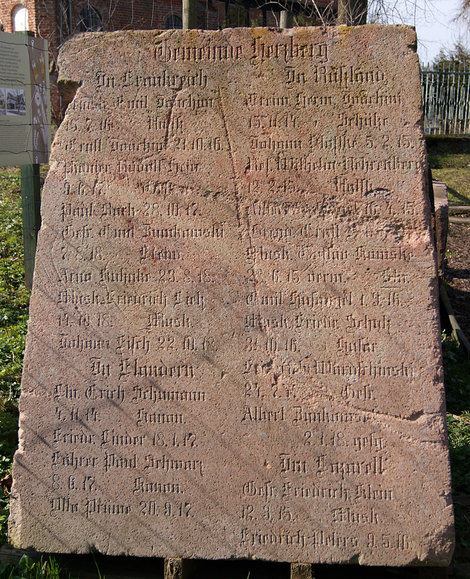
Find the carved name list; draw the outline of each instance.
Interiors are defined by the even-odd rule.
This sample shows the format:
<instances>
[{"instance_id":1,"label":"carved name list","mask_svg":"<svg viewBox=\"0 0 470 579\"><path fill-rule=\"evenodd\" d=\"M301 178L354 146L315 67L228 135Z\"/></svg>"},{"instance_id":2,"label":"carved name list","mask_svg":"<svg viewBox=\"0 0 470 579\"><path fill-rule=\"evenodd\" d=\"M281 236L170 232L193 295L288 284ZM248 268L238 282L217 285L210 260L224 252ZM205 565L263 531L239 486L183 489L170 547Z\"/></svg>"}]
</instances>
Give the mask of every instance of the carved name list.
<instances>
[{"instance_id":1,"label":"carved name list","mask_svg":"<svg viewBox=\"0 0 470 579\"><path fill-rule=\"evenodd\" d=\"M92 547L109 554L207 558L252 557L272 560L400 565L415 562L446 564L452 552L452 520L444 418L434 257L425 189L425 152L421 124L418 66L413 30L403 27L274 30L258 29L92 34L72 39L61 52L61 79L79 87L56 137L45 192L21 400L20 448L15 459L11 536L15 545L43 550L87 552Z\"/></svg>"}]
</instances>

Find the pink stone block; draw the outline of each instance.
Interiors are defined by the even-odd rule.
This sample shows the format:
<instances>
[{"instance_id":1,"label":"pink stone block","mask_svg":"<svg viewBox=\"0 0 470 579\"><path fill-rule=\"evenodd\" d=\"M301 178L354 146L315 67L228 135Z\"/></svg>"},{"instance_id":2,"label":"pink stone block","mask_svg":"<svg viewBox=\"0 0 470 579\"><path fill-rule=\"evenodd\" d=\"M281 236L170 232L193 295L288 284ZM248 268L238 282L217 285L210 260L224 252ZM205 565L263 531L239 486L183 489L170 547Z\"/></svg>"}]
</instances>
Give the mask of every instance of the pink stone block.
<instances>
[{"instance_id":1,"label":"pink stone block","mask_svg":"<svg viewBox=\"0 0 470 579\"><path fill-rule=\"evenodd\" d=\"M445 419L435 260L425 185L426 158L421 119L419 77L414 33L410 28L369 26L355 28L239 29L216 31L160 31L80 35L66 44L60 57L61 82L78 90L57 133L45 188L21 399L20 447L16 455L10 533L14 546L57 552L89 552L173 558L256 558L275 561L380 565L447 565L453 550L453 523Z\"/></svg>"}]
</instances>

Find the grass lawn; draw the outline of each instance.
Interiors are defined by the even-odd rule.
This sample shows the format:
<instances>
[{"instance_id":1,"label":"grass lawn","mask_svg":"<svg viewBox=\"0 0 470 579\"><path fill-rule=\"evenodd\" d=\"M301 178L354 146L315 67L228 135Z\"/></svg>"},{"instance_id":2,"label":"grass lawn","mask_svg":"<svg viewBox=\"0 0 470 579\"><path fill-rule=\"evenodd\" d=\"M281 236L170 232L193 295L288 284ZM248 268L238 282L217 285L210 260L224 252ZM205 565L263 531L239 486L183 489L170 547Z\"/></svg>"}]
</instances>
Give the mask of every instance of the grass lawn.
<instances>
[{"instance_id":1,"label":"grass lawn","mask_svg":"<svg viewBox=\"0 0 470 579\"><path fill-rule=\"evenodd\" d=\"M19 396L23 353L27 325L29 293L24 286L23 247L19 169L5 169L0 171L0 432L0 479L10 472L12 456L17 444L18 400ZM8 501L0 489L0 540L6 541L6 522L8 514Z\"/></svg>"},{"instance_id":2,"label":"grass lawn","mask_svg":"<svg viewBox=\"0 0 470 579\"><path fill-rule=\"evenodd\" d=\"M432 175L434 180L443 182L447 184L450 205L470 205L470 168L460 168L456 167L452 168L448 167L449 168L436 169L432 169Z\"/></svg>"},{"instance_id":3,"label":"grass lawn","mask_svg":"<svg viewBox=\"0 0 470 579\"><path fill-rule=\"evenodd\" d=\"M432 172L432 176L434 180L444 182L447 184L449 195L449 203L452 205L470 205L470 138L453 138L431 137L427 139L429 162Z\"/></svg>"}]
</instances>

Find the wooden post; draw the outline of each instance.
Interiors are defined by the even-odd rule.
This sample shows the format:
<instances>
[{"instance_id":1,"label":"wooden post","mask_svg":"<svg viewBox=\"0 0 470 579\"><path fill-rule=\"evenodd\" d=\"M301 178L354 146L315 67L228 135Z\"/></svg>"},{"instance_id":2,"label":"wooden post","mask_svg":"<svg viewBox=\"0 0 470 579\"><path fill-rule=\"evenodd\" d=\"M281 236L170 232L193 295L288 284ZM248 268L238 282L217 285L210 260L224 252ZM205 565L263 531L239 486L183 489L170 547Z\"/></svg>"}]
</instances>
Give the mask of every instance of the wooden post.
<instances>
[{"instance_id":1,"label":"wooden post","mask_svg":"<svg viewBox=\"0 0 470 579\"><path fill-rule=\"evenodd\" d=\"M293 20L292 16L292 12L288 10L282 10L280 13L280 28L282 29L291 28Z\"/></svg>"},{"instance_id":2,"label":"wooden post","mask_svg":"<svg viewBox=\"0 0 470 579\"><path fill-rule=\"evenodd\" d=\"M164 561L164 579L183 579L184 575L183 574L184 560L181 558L166 558Z\"/></svg>"},{"instance_id":3,"label":"wooden post","mask_svg":"<svg viewBox=\"0 0 470 579\"><path fill-rule=\"evenodd\" d=\"M197 0L183 0L182 8L183 24L183 29L193 29L197 28Z\"/></svg>"},{"instance_id":4,"label":"wooden post","mask_svg":"<svg viewBox=\"0 0 470 579\"><path fill-rule=\"evenodd\" d=\"M23 223L24 254L25 276L25 284L28 289L32 289L32 284L38 231L39 231L41 222L40 211L40 175L39 164L21 166L22 215Z\"/></svg>"},{"instance_id":5,"label":"wooden post","mask_svg":"<svg viewBox=\"0 0 470 579\"><path fill-rule=\"evenodd\" d=\"M290 568L290 579L314 579L313 567L311 564L299 563L291 563Z\"/></svg>"}]
</instances>

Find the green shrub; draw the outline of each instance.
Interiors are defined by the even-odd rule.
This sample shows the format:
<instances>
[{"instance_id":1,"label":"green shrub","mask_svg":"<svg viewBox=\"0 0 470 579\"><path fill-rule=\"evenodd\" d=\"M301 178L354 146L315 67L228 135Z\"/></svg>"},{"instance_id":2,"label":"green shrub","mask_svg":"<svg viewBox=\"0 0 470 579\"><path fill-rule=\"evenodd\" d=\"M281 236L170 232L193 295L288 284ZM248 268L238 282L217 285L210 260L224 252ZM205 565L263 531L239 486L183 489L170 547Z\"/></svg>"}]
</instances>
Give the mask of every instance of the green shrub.
<instances>
[{"instance_id":1,"label":"green shrub","mask_svg":"<svg viewBox=\"0 0 470 579\"><path fill-rule=\"evenodd\" d=\"M0 579L69 579L71 574L62 572L59 565L54 558L50 556L45 560L42 556L40 561L36 562L26 555L23 555L19 562L15 565L0 562Z\"/></svg>"}]
</instances>

